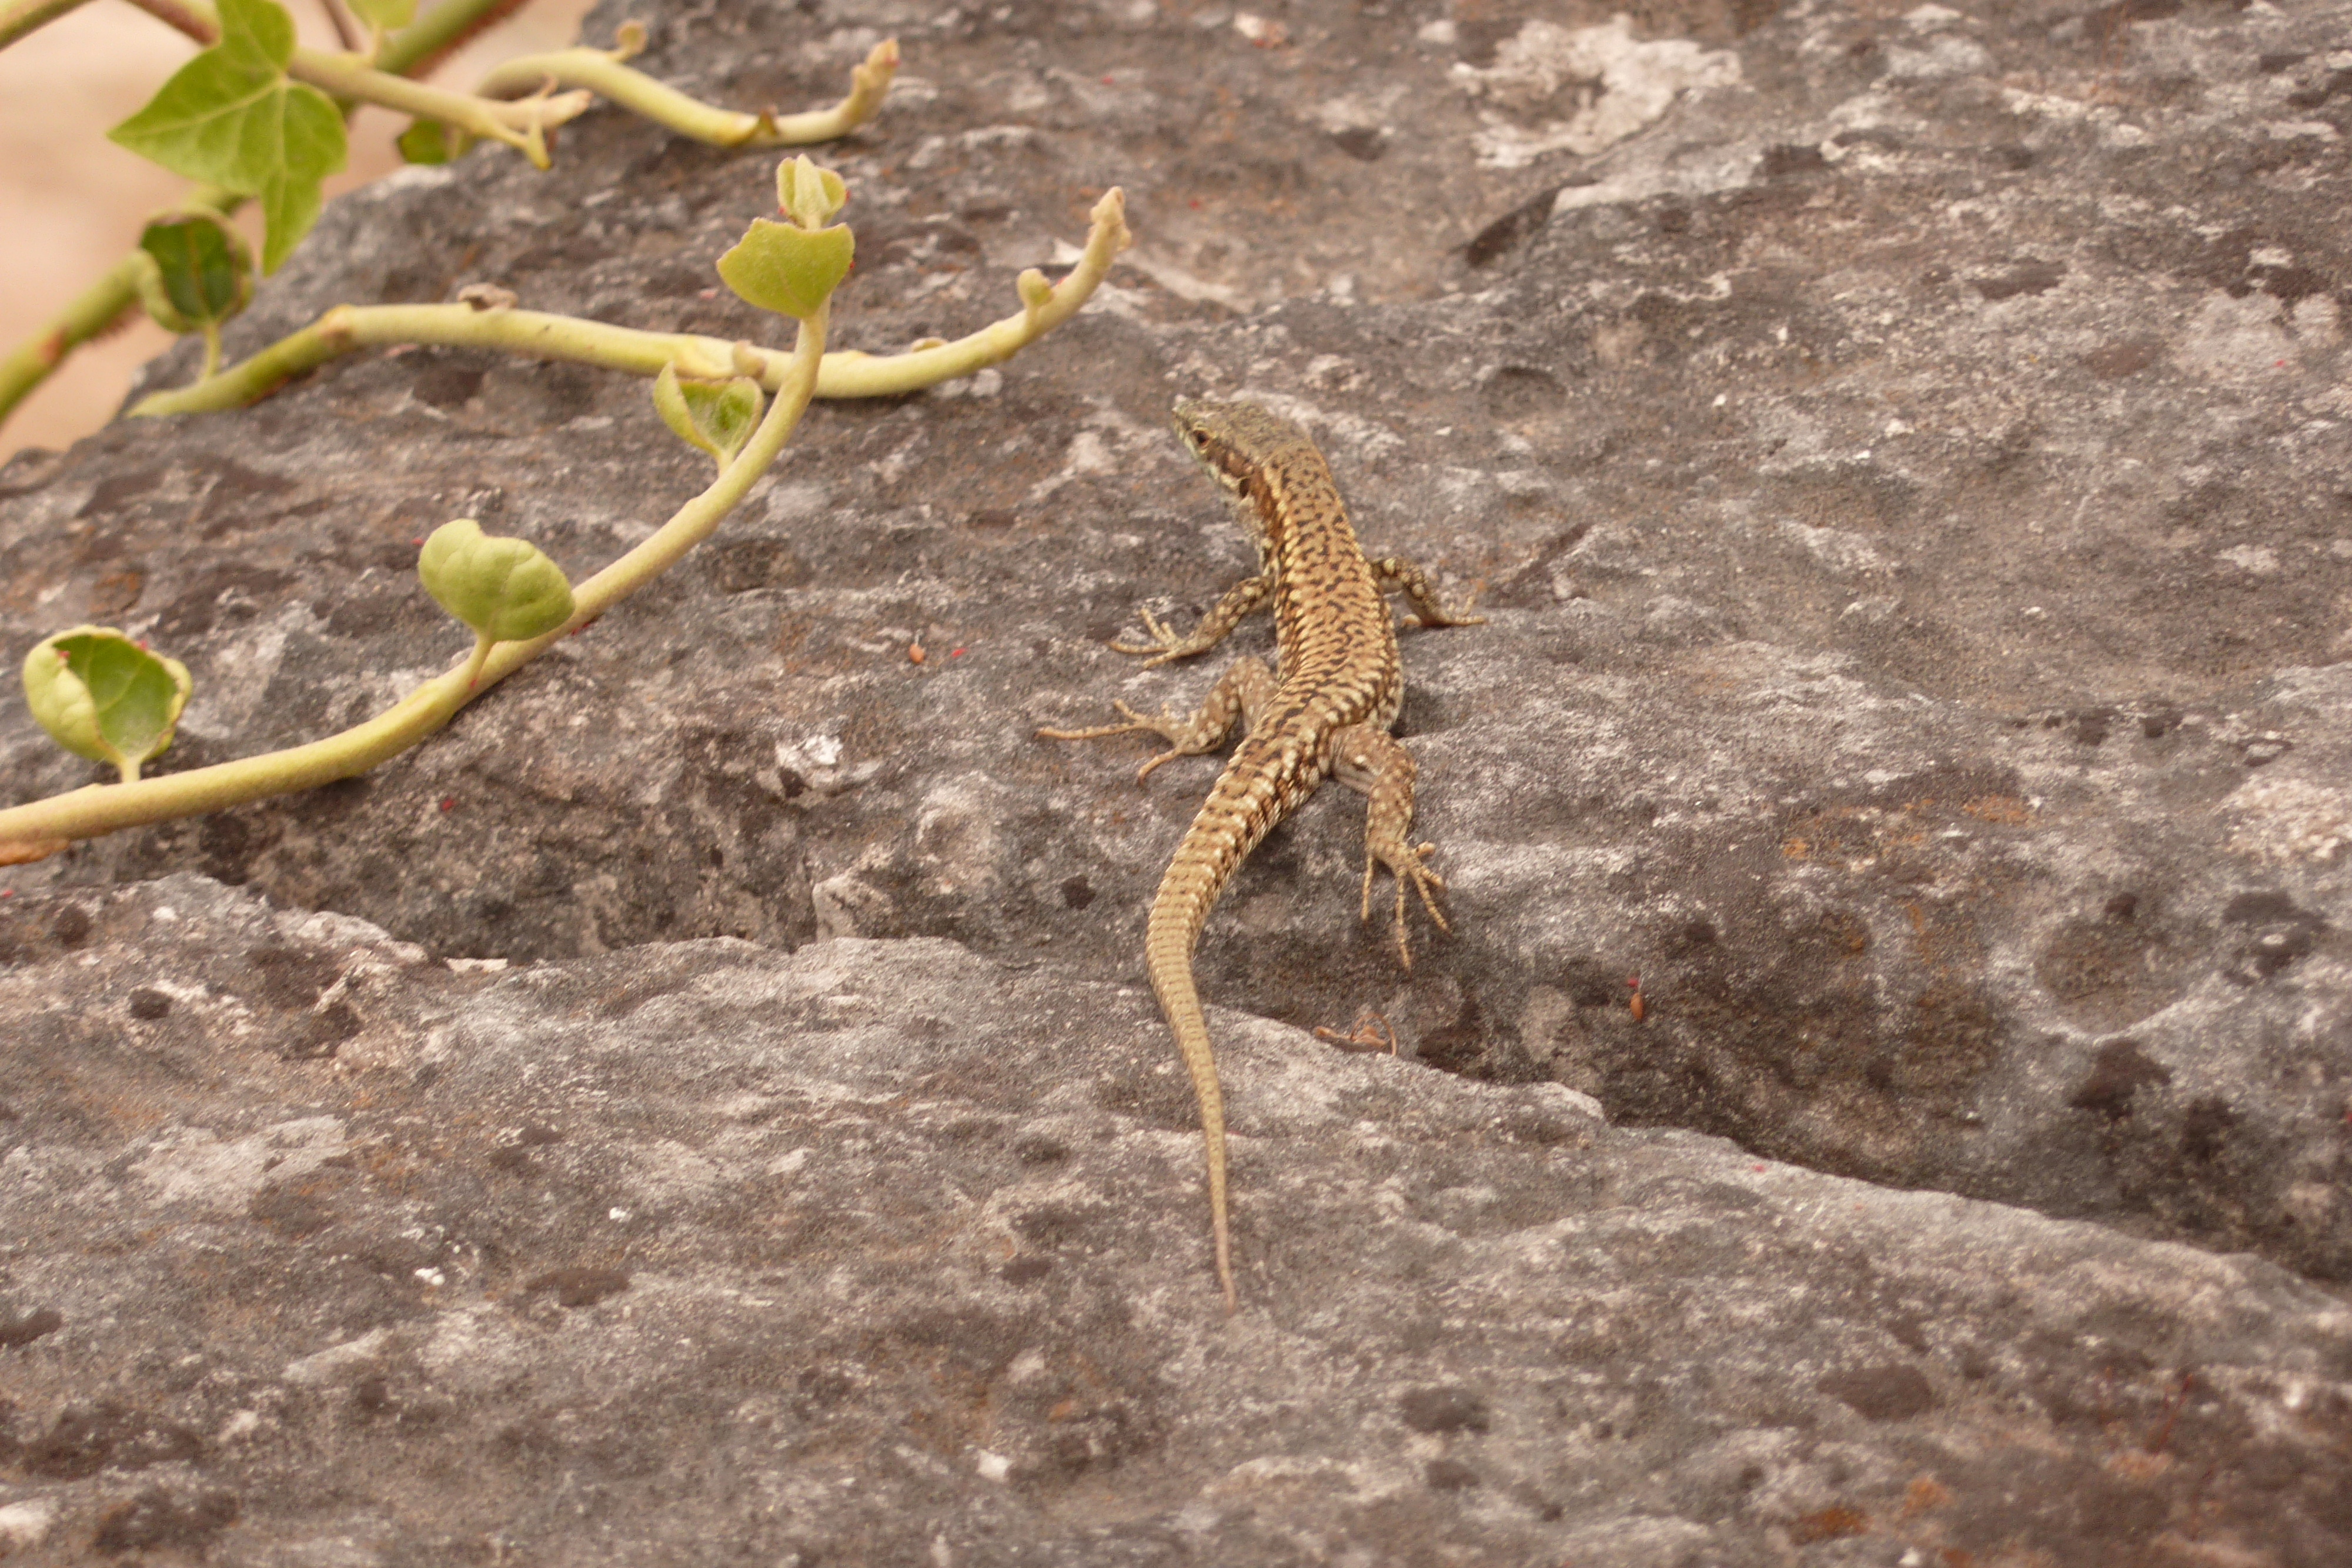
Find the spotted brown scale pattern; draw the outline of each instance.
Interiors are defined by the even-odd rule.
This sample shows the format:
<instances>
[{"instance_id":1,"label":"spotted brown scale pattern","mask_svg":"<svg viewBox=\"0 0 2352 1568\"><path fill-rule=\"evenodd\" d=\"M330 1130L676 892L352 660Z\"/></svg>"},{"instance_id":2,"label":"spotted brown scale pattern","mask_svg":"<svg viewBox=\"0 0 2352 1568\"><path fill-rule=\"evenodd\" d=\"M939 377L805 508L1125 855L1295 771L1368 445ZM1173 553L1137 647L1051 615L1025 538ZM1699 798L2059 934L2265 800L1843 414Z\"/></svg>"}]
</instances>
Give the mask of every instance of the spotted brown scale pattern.
<instances>
[{"instance_id":1,"label":"spotted brown scale pattern","mask_svg":"<svg viewBox=\"0 0 2352 1568\"><path fill-rule=\"evenodd\" d=\"M1404 922L1408 883L1441 929L1443 881L1424 862L1433 846L1410 843L1415 764L1390 733L1403 699L1402 668L1386 593L1403 592L1423 626L1474 625L1484 620L1444 612L1426 574L1408 561L1364 555L1325 458L1298 426L1255 404L1179 403L1174 423L1181 438L1227 493L1258 548L1261 570L1232 590L1182 638L1144 612L1150 643L1113 645L1155 664L1208 651L1270 598L1276 621L1279 676L1255 657L1235 662L1192 716L1148 717L1118 704L1123 724L1080 730L1042 729L1046 738L1078 739L1140 732L1160 735L1171 747L1144 764L1138 780L1169 759L1219 749L1239 719L1244 735L1168 866L1147 922L1147 970L1194 1085L1202 1117L1216 1268L1229 1312L1238 1304L1231 1262L1223 1099L1192 966L1207 917L1235 870L1268 833L1332 774L1370 798L1362 915L1369 920L1375 868L1385 865L1396 879L1395 932L1401 962L1412 965Z\"/></svg>"}]
</instances>

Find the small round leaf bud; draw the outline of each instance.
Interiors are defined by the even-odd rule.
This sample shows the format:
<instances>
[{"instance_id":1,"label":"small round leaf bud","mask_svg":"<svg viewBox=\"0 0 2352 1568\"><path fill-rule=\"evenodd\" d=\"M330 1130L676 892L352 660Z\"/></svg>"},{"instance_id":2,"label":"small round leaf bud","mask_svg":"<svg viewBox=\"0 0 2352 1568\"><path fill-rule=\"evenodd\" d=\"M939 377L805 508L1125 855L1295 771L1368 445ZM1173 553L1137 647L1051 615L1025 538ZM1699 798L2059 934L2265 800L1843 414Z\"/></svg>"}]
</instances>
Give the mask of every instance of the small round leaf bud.
<instances>
[{"instance_id":1,"label":"small round leaf bud","mask_svg":"<svg viewBox=\"0 0 2352 1568\"><path fill-rule=\"evenodd\" d=\"M116 629L85 625L46 638L28 653L22 670L28 705L37 721L63 747L83 758L115 764L126 782L137 779L142 764L167 749L193 687L189 671L179 662L152 653Z\"/></svg>"},{"instance_id":2,"label":"small round leaf bud","mask_svg":"<svg viewBox=\"0 0 2352 1568\"><path fill-rule=\"evenodd\" d=\"M252 296L254 286L250 252L243 237L217 215L208 212L173 210L151 217L142 233L136 252L136 287L148 314L168 330L184 334L215 327L243 311Z\"/></svg>"},{"instance_id":3,"label":"small round leaf bud","mask_svg":"<svg viewBox=\"0 0 2352 1568\"><path fill-rule=\"evenodd\" d=\"M572 587L555 563L526 540L484 535L474 519L457 519L437 528L425 542L418 562L419 578L436 601L488 642L520 641L539 637L563 625L573 612Z\"/></svg>"},{"instance_id":4,"label":"small round leaf bud","mask_svg":"<svg viewBox=\"0 0 2352 1568\"><path fill-rule=\"evenodd\" d=\"M777 175L779 209L802 229L821 229L846 202L846 184L835 172L819 167L804 154L780 163Z\"/></svg>"},{"instance_id":5,"label":"small round leaf bud","mask_svg":"<svg viewBox=\"0 0 2352 1568\"><path fill-rule=\"evenodd\" d=\"M746 376L721 382L680 379L674 364L668 364L656 376L653 390L654 402L666 424L683 440L714 456L722 466L735 457L756 427L764 407L764 396L757 382Z\"/></svg>"}]
</instances>

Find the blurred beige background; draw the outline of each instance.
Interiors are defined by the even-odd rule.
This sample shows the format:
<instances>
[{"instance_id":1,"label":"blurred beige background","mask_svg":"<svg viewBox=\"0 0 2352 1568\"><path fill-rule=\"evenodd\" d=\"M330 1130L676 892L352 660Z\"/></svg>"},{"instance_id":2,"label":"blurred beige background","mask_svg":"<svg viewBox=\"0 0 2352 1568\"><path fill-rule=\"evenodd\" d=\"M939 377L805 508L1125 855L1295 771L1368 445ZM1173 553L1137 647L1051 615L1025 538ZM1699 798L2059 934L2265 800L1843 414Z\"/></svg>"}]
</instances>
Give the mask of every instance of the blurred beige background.
<instances>
[{"instance_id":1,"label":"blurred beige background","mask_svg":"<svg viewBox=\"0 0 2352 1568\"><path fill-rule=\"evenodd\" d=\"M192 41L142 12L111 0L96 0L0 52L0 210L10 244L0 249L0 343L13 348L132 245L146 214L175 200L186 183L106 141L105 131L134 112L194 50ZM119 404L136 369L173 340L141 313L125 330L79 350L0 426L0 462L23 446L61 447L105 423ZM434 78L457 87L471 83L499 59L564 46L572 40L591 0L536 0L442 67ZM405 121L383 110L368 110L352 125L351 168L328 184L330 196L398 167L392 141ZM295 16L304 43L321 49L340 47L320 0L281 0ZM258 248L258 226L247 211L246 227Z\"/></svg>"}]
</instances>

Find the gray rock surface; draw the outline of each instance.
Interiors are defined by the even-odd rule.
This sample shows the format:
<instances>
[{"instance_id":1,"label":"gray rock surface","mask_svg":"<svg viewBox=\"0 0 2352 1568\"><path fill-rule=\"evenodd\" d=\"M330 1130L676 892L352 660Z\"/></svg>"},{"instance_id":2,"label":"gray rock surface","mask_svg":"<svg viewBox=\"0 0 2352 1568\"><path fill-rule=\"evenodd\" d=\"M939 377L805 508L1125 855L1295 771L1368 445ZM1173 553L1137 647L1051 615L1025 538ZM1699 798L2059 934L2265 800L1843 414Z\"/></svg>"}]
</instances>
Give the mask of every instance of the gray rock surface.
<instances>
[{"instance_id":1,"label":"gray rock surface","mask_svg":"<svg viewBox=\"0 0 2352 1568\"><path fill-rule=\"evenodd\" d=\"M1244 1312L1226 1321L1203 1279L1192 1096L1154 1032L1150 995L1055 958L1007 964L937 938L822 940L792 952L717 938L489 972L448 967L349 917L273 911L252 894L183 873L104 895L53 895L0 990L25 1031L7 1062L11 1461L63 1551L111 1537L257 1564L330 1563L2329 1563L2352 1535L2352 1309L2277 1267L1942 1194L1904 1192L1773 1164L1698 1134L1608 1127L1586 1098L1555 1084L1482 1085L1220 1012L1236 1125Z\"/></svg>"},{"instance_id":2,"label":"gray rock surface","mask_svg":"<svg viewBox=\"0 0 2352 1568\"><path fill-rule=\"evenodd\" d=\"M698 1561L697 1541L784 1561L1890 1562L2332 1563L2347 1557L2344 1281L2352 1277L2352 353L2348 7L2135 4L2110 7L1651 5L1616 28L1599 7L678 7L655 18L654 70L730 101L815 101L877 37L902 37L911 80L843 148L861 247L835 341L877 350L980 325L1109 183L1128 188L1139 246L1087 315L968 387L813 412L785 465L696 561L368 779L5 871L9 1010L37 1019L6 1060L7 1273L13 1488L0 1527L56 1552L181 1538L237 1561ZM581 575L658 522L705 472L625 377L423 350L339 362L249 412L114 429L0 470L0 625L11 648L86 617L154 638L199 682L172 767L296 742L376 709L463 644L413 582L415 540L452 515L531 537ZM1145 602L1185 618L1247 568L1243 542L1159 422L1175 394L1257 397L1322 440L1369 540L1480 592L1489 626L1407 634L1407 736L1456 920L1407 974L1354 914L1361 817L1342 790L1276 834L1231 889L1200 958L1237 1091L1244 1318L1213 1317L1183 1093L1137 971L1143 907L1213 765L1130 779L1140 744L1046 745L1033 729L1198 696L1211 668L1141 672L1103 646ZM469 281L628 325L768 335L708 267L768 200L768 169L600 112L568 132L551 174L488 153L345 201L230 336L247 351L338 301L444 298ZM91 777L0 708L0 784L23 799ZM1354 1061L1280 1025L1344 1027L1373 1009L1412 1061Z\"/></svg>"}]
</instances>

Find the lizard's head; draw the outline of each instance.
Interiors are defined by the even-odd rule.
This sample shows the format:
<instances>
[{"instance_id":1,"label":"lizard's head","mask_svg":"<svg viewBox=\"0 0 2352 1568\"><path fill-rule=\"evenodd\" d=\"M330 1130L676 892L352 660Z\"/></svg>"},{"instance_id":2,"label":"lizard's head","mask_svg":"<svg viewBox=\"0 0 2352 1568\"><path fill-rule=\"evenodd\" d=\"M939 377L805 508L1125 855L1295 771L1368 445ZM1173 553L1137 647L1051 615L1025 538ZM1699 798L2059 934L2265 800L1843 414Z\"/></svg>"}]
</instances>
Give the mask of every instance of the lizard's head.
<instances>
[{"instance_id":1,"label":"lizard's head","mask_svg":"<svg viewBox=\"0 0 2352 1568\"><path fill-rule=\"evenodd\" d=\"M1237 495L1244 493L1252 477L1261 472L1284 448L1309 444L1304 433L1296 425L1253 403L1178 402L1171 420L1181 439L1225 489Z\"/></svg>"},{"instance_id":2,"label":"lizard's head","mask_svg":"<svg viewBox=\"0 0 2352 1568\"><path fill-rule=\"evenodd\" d=\"M1300 449L1319 466L1320 461L1307 437L1297 426L1254 403L1178 402L1172 419L1181 439L1227 493L1238 522L1256 545L1263 570L1271 570L1283 549L1284 508L1276 503L1283 484L1278 475L1282 459Z\"/></svg>"}]
</instances>

